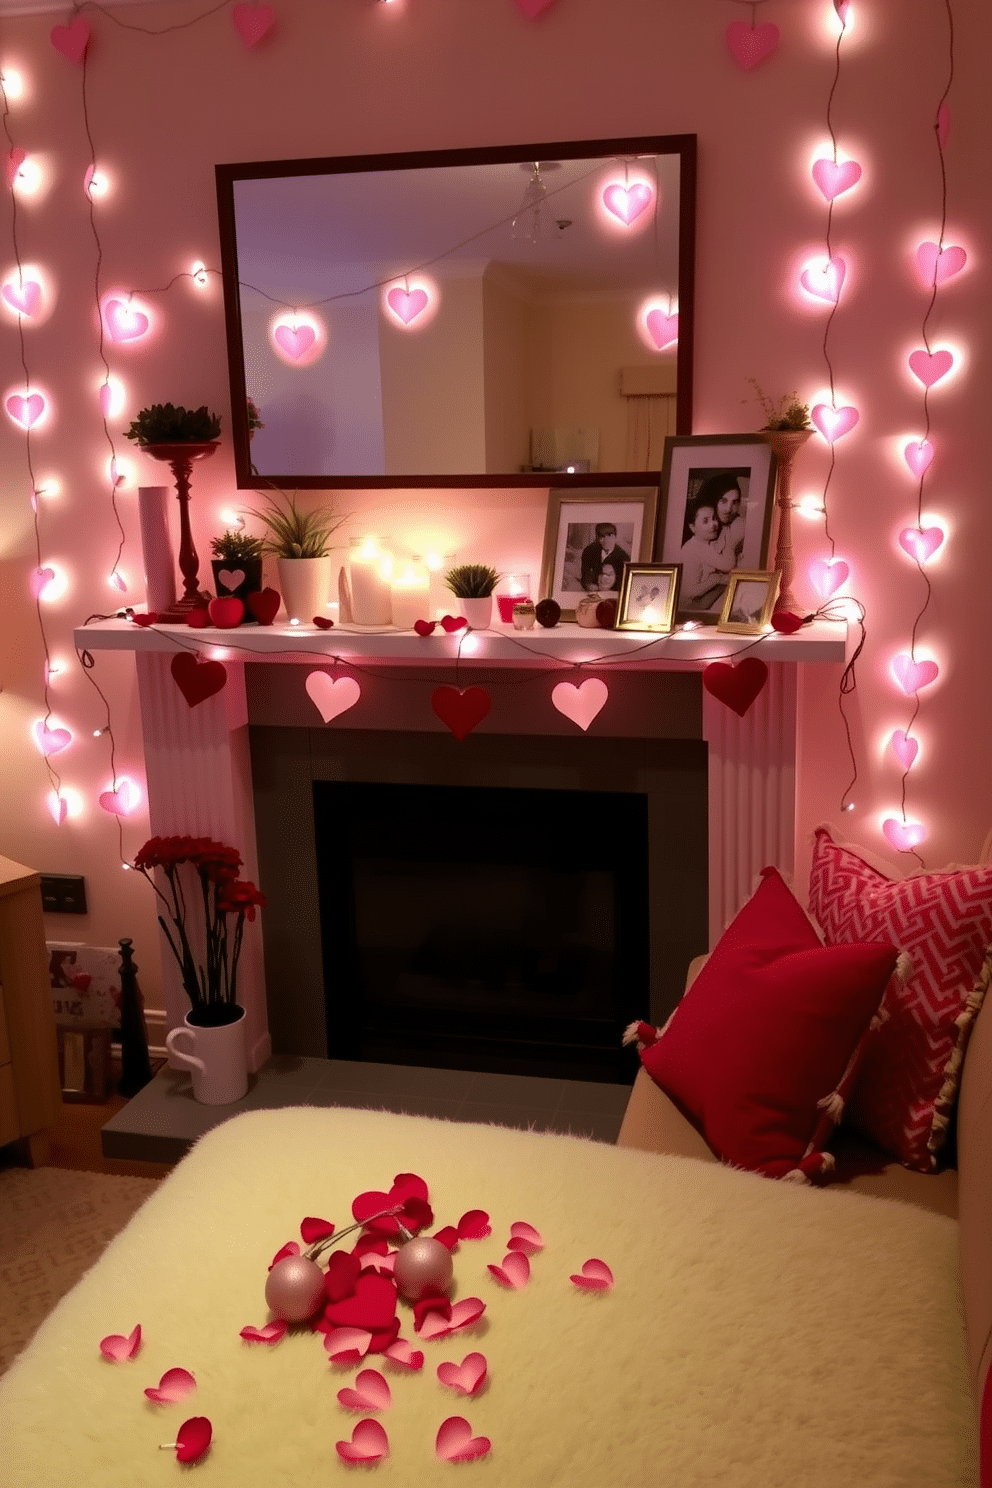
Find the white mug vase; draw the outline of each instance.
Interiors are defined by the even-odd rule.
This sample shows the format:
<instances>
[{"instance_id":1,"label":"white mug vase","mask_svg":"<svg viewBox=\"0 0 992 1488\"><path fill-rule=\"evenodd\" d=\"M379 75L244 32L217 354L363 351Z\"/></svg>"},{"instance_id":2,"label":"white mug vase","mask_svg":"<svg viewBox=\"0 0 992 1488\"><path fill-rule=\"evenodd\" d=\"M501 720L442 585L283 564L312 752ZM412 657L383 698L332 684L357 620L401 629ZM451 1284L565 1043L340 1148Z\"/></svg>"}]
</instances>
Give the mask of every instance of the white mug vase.
<instances>
[{"instance_id":1,"label":"white mug vase","mask_svg":"<svg viewBox=\"0 0 992 1488\"><path fill-rule=\"evenodd\" d=\"M172 1057L190 1069L194 1098L200 1103L218 1105L237 1101L247 1093L248 1083L244 1008L238 1008L239 1016L233 1023L215 1027L203 1027L190 1023L190 1014L186 1015L183 1026L172 1029L166 1037L166 1045ZM178 1040L192 1040L193 1053L186 1053L176 1045Z\"/></svg>"},{"instance_id":2,"label":"white mug vase","mask_svg":"<svg viewBox=\"0 0 992 1488\"><path fill-rule=\"evenodd\" d=\"M320 558L298 559L278 558L277 563L279 585L288 620L310 625L315 616L326 616L332 581L332 562L330 554Z\"/></svg>"}]
</instances>

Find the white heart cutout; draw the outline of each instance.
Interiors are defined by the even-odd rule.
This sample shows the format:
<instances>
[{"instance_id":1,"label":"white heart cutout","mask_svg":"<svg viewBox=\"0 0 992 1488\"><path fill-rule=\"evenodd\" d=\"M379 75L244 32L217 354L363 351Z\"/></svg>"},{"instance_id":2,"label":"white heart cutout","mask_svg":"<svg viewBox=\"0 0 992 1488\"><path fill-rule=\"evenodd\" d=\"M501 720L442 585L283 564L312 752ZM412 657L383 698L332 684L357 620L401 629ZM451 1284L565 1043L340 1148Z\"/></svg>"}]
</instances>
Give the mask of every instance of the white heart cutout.
<instances>
[{"instance_id":1,"label":"white heart cutout","mask_svg":"<svg viewBox=\"0 0 992 1488\"><path fill-rule=\"evenodd\" d=\"M306 690L325 723L347 711L356 704L360 696L361 690L358 681L351 677L334 678L320 670L309 673L306 680Z\"/></svg>"},{"instance_id":2,"label":"white heart cutout","mask_svg":"<svg viewBox=\"0 0 992 1488\"><path fill-rule=\"evenodd\" d=\"M232 571L221 569L217 573L218 583L231 592L240 586L244 581L246 576L243 570L239 569Z\"/></svg>"},{"instance_id":3,"label":"white heart cutout","mask_svg":"<svg viewBox=\"0 0 992 1488\"><path fill-rule=\"evenodd\" d=\"M551 700L555 708L585 731L605 705L609 695L607 685L598 678L589 678L578 687L568 682L559 683L552 691Z\"/></svg>"}]
</instances>

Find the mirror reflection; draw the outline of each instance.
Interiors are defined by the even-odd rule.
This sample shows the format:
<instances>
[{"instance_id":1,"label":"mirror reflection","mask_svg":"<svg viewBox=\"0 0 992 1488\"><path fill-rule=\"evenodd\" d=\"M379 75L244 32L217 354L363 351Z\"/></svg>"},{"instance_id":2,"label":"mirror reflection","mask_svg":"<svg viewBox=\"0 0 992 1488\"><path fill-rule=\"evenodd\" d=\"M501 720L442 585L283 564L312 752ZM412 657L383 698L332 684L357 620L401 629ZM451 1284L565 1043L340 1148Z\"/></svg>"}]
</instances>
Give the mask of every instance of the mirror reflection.
<instances>
[{"instance_id":1,"label":"mirror reflection","mask_svg":"<svg viewBox=\"0 0 992 1488\"><path fill-rule=\"evenodd\" d=\"M238 486L509 484L636 482L661 465L664 437L690 428L694 136L537 145L510 149L217 166Z\"/></svg>"}]
</instances>

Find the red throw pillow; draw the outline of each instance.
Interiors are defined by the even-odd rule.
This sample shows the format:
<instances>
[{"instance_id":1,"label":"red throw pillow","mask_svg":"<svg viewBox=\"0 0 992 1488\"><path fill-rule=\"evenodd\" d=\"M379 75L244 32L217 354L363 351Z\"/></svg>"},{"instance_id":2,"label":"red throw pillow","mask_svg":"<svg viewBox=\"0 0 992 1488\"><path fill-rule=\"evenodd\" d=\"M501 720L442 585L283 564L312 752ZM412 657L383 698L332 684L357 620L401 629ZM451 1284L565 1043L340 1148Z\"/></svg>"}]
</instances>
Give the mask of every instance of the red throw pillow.
<instances>
[{"instance_id":1,"label":"red throw pillow","mask_svg":"<svg viewBox=\"0 0 992 1488\"><path fill-rule=\"evenodd\" d=\"M988 960L992 934L992 865L918 873L896 881L867 860L862 850L836 842L826 827L815 832L809 906L832 946L881 935L890 937L913 963L902 981L894 979L883 1002L881 1026L867 1049L844 1119L914 1171L934 1172L956 1099L960 1068L970 1030L982 1001L992 965Z\"/></svg>"},{"instance_id":2,"label":"red throw pillow","mask_svg":"<svg viewBox=\"0 0 992 1488\"><path fill-rule=\"evenodd\" d=\"M854 1077L867 1034L897 960L898 951L887 942L823 947L805 912L774 868L765 868L758 889L733 920L655 1042L641 1053L642 1064L657 1084L695 1121L718 1157L737 1167L797 1181L828 1178L835 1163L824 1150Z\"/></svg>"}]
</instances>

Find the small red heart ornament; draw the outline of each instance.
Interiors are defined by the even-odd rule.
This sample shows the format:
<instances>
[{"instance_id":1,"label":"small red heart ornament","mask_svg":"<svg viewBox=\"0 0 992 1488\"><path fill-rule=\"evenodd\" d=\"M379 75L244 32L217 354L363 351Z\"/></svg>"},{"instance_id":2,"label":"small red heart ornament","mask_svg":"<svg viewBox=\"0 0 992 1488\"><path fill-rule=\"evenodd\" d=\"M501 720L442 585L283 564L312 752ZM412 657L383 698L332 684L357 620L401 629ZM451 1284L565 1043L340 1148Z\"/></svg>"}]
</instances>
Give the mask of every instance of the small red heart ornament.
<instances>
[{"instance_id":1,"label":"small red heart ornament","mask_svg":"<svg viewBox=\"0 0 992 1488\"><path fill-rule=\"evenodd\" d=\"M221 690L225 686L227 679L226 667L219 661L199 662L194 654L183 652L173 658L170 669L174 679L188 704L192 708Z\"/></svg>"},{"instance_id":2,"label":"small red heart ornament","mask_svg":"<svg viewBox=\"0 0 992 1488\"><path fill-rule=\"evenodd\" d=\"M281 596L277 590L270 588L263 588L262 590L250 593L246 597L248 611L259 624L266 625L271 625L279 609L281 601Z\"/></svg>"},{"instance_id":3,"label":"small red heart ornament","mask_svg":"<svg viewBox=\"0 0 992 1488\"><path fill-rule=\"evenodd\" d=\"M771 618L771 623L774 630L780 634L789 635L794 634L806 622L803 618L790 611L785 610L774 612Z\"/></svg>"},{"instance_id":4,"label":"small red heart ornament","mask_svg":"<svg viewBox=\"0 0 992 1488\"><path fill-rule=\"evenodd\" d=\"M454 617L446 614L441 620L442 627L446 632L452 633L467 626L467 620L463 617Z\"/></svg>"},{"instance_id":5,"label":"small red heart ornament","mask_svg":"<svg viewBox=\"0 0 992 1488\"><path fill-rule=\"evenodd\" d=\"M318 629L327 630L333 628L334 622L331 618L324 616L313 616L313 623Z\"/></svg>"},{"instance_id":6,"label":"small red heart ornament","mask_svg":"<svg viewBox=\"0 0 992 1488\"><path fill-rule=\"evenodd\" d=\"M158 612L148 612L146 613L135 613L131 615L132 622L138 626L145 627L158 623Z\"/></svg>"},{"instance_id":7,"label":"small red heart ornament","mask_svg":"<svg viewBox=\"0 0 992 1488\"><path fill-rule=\"evenodd\" d=\"M431 635L435 630L437 622L419 619L414 622L414 630L419 636L424 637Z\"/></svg>"},{"instance_id":8,"label":"small red heart ornament","mask_svg":"<svg viewBox=\"0 0 992 1488\"><path fill-rule=\"evenodd\" d=\"M431 695L431 706L436 715L459 741L463 741L468 735L489 713L491 706L491 697L484 688L474 686L461 690L449 685L443 685L436 688Z\"/></svg>"},{"instance_id":9,"label":"small red heart ornament","mask_svg":"<svg viewBox=\"0 0 992 1488\"><path fill-rule=\"evenodd\" d=\"M232 596L213 598L208 605L208 614L211 621L216 628L234 628L241 624L245 613L244 605L240 599Z\"/></svg>"},{"instance_id":10,"label":"small red heart ornament","mask_svg":"<svg viewBox=\"0 0 992 1488\"><path fill-rule=\"evenodd\" d=\"M719 662L710 663L703 671L702 678L704 687L715 697L733 710L740 718L745 715L766 684L768 676L768 666L758 658L747 657L735 667Z\"/></svg>"},{"instance_id":11,"label":"small red heart ornament","mask_svg":"<svg viewBox=\"0 0 992 1488\"><path fill-rule=\"evenodd\" d=\"M395 1317L397 1301L397 1288L392 1279L373 1271L366 1271L360 1275L354 1285L354 1294L328 1303L325 1312L325 1319L336 1327L353 1327L365 1329L374 1333L389 1328Z\"/></svg>"},{"instance_id":12,"label":"small red heart ornament","mask_svg":"<svg viewBox=\"0 0 992 1488\"><path fill-rule=\"evenodd\" d=\"M211 622L207 607L196 607L187 612L186 622L189 627L194 628L205 628L209 626Z\"/></svg>"}]
</instances>

